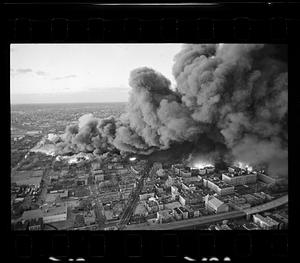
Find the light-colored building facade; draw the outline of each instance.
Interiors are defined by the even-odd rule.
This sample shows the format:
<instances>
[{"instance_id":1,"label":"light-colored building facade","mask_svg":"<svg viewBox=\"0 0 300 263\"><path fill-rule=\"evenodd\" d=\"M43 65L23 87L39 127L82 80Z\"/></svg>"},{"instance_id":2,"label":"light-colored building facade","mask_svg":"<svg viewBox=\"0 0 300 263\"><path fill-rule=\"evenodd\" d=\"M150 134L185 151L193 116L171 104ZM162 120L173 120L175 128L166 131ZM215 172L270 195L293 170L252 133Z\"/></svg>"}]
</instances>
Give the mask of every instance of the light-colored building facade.
<instances>
[{"instance_id":1,"label":"light-colored building facade","mask_svg":"<svg viewBox=\"0 0 300 263\"><path fill-rule=\"evenodd\" d=\"M207 195L206 197L205 195L205 203L206 209L213 211L216 213L221 213L230 211L228 205L223 202L215 197Z\"/></svg>"},{"instance_id":2,"label":"light-colored building facade","mask_svg":"<svg viewBox=\"0 0 300 263\"><path fill-rule=\"evenodd\" d=\"M158 211L157 214L157 219L159 223L166 223L171 221L172 219L172 211L170 210L160 210L162 211Z\"/></svg>"},{"instance_id":3,"label":"light-colored building facade","mask_svg":"<svg viewBox=\"0 0 300 263\"><path fill-rule=\"evenodd\" d=\"M268 216L267 217L263 217L263 216L259 214L255 214L254 216L253 214L253 222L257 224L262 228L267 229L276 229L278 227L279 223L273 219Z\"/></svg>"},{"instance_id":4,"label":"light-colored building facade","mask_svg":"<svg viewBox=\"0 0 300 263\"><path fill-rule=\"evenodd\" d=\"M234 192L234 186L231 185L217 178L203 178L203 184L204 186L209 188L216 192L216 193L220 195L224 195L233 194Z\"/></svg>"},{"instance_id":5,"label":"light-colored building facade","mask_svg":"<svg viewBox=\"0 0 300 263\"><path fill-rule=\"evenodd\" d=\"M222 180L227 183L234 186L239 185L243 185L247 184L256 183L257 177L257 175L253 173L240 175L236 175L232 173L223 173L222 176Z\"/></svg>"},{"instance_id":6,"label":"light-colored building facade","mask_svg":"<svg viewBox=\"0 0 300 263\"><path fill-rule=\"evenodd\" d=\"M154 195L154 192L144 192L146 193L142 193L139 195L139 199L142 200L147 200L151 197L154 197L155 193Z\"/></svg>"}]
</instances>

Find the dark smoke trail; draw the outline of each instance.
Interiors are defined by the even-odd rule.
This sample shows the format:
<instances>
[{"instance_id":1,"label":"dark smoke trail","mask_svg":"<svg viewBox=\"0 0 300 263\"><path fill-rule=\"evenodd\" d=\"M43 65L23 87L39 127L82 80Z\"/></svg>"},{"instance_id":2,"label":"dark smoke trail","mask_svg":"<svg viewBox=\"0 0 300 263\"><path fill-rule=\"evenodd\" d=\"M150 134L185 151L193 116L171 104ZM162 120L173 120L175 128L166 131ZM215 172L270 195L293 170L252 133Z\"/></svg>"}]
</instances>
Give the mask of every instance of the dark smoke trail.
<instances>
[{"instance_id":1,"label":"dark smoke trail","mask_svg":"<svg viewBox=\"0 0 300 263\"><path fill-rule=\"evenodd\" d=\"M202 153L233 161L237 160L251 165L266 164L269 168L270 174L275 176L287 175L288 121L288 87L287 46L283 45L241 44L203 44L201 45L186 45L175 57L173 72L176 82L176 91L171 90L169 80L155 70L144 67L132 71L130 75L129 84L132 88L126 113L118 120L111 118L100 120L88 115L81 117L77 125L68 126L61 142L57 145L62 153L83 151L101 154L116 148L122 153L131 152L142 154L150 154L159 150L171 149L179 144L185 143L192 144L191 152L196 155Z\"/></svg>"}]
</instances>

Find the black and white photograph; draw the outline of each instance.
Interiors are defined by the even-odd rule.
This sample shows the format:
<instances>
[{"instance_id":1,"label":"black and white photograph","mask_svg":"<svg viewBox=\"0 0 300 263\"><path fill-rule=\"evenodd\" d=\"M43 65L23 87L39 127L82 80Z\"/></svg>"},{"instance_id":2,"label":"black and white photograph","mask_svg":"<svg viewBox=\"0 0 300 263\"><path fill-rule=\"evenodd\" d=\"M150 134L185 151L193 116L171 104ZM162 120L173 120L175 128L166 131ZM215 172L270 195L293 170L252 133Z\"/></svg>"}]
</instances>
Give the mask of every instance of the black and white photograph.
<instances>
[{"instance_id":1,"label":"black and white photograph","mask_svg":"<svg viewBox=\"0 0 300 263\"><path fill-rule=\"evenodd\" d=\"M205 44L65 44L54 43L50 44L10 44L10 123L11 149L10 179L11 227L12 231L25 230L89 230L93 231L120 230L281 230L288 229L288 46L284 44L229 44L225 43Z\"/></svg>"}]
</instances>

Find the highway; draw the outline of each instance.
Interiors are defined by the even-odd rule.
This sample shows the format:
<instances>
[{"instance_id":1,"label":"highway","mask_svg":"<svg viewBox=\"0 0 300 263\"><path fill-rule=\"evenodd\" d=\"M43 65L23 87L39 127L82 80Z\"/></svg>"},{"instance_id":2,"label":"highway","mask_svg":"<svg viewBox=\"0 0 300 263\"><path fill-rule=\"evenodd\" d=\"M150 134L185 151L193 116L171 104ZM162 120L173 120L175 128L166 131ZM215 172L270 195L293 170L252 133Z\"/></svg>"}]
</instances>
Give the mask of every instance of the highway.
<instances>
[{"instance_id":1,"label":"highway","mask_svg":"<svg viewBox=\"0 0 300 263\"><path fill-rule=\"evenodd\" d=\"M230 219L242 217L246 215L243 211L233 211L231 212L224 213L213 215L200 217L191 219L178 221L167 223L151 225L152 226L146 225L133 225L126 227L126 230L167 230L184 228L191 227L197 225L202 225L218 221L221 221L226 219Z\"/></svg>"},{"instance_id":2,"label":"highway","mask_svg":"<svg viewBox=\"0 0 300 263\"><path fill-rule=\"evenodd\" d=\"M284 195L286 196L283 196L267 203L261 205L246 209L243 211L248 215L254 214L262 212L278 207L287 203L288 203L288 195Z\"/></svg>"},{"instance_id":3,"label":"highway","mask_svg":"<svg viewBox=\"0 0 300 263\"><path fill-rule=\"evenodd\" d=\"M288 201L288 197L287 195L277 199L261 205L248 209L244 211L235 211L224 213L196 218L168 223L150 225L142 224L130 225L125 228L125 230L167 230L185 228L192 227L198 225L203 225L214 222L221 221L227 219L232 219L246 216L247 214L251 214L261 212L272 209L287 203Z\"/></svg>"}]
</instances>

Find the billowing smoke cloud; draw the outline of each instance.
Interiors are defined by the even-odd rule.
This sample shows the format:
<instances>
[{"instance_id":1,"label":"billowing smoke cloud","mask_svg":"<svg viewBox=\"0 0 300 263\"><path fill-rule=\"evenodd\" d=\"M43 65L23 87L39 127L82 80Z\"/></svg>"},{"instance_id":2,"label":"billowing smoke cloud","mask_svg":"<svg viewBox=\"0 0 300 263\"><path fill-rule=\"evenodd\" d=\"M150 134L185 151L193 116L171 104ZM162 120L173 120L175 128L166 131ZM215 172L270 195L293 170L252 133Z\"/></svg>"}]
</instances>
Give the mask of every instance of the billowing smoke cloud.
<instances>
[{"instance_id":1,"label":"billowing smoke cloud","mask_svg":"<svg viewBox=\"0 0 300 263\"><path fill-rule=\"evenodd\" d=\"M287 149L287 118L288 88L286 54L286 46L254 45L225 45L220 46L216 45L197 45L187 46L176 56L173 72L177 82L177 90L181 94L183 103L193 112L191 116L196 122L212 124L221 133L228 151L227 157L254 165L263 163L269 166L269 172L275 175L287 175L287 162L288 158Z\"/></svg>"},{"instance_id":2,"label":"billowing smoke cloud","mask_svg":"<svg viewBox=\"0 0 300 263\"><path fill-rule=\"evenodd\" d=\"M161 74L152 69L145 67L133 70L130 75L129 84L132 88L126 112L117 120L112 117L101 120L90 114L82 116L76 124L67 127L62 141L56 145L63 153L84 151L99 154L117 149L122 153L131 152L142 154L150 154L157 150L172 149L172 147L186 142L194 145L190 152L195 155L204 153L210 156L222 157L230 161L238 160L253 165L263 164L268 166L269 172L273 175L287 175L288 119L288 88L287 47L283 45L241 44L204 44L200 45L186 45L174 59L173 74L176 81L176 90L171 90L170 81Z\"/></svg>"}]
</instances>

